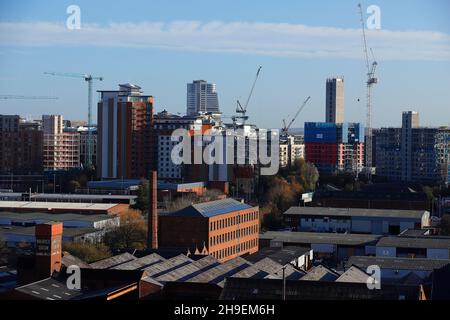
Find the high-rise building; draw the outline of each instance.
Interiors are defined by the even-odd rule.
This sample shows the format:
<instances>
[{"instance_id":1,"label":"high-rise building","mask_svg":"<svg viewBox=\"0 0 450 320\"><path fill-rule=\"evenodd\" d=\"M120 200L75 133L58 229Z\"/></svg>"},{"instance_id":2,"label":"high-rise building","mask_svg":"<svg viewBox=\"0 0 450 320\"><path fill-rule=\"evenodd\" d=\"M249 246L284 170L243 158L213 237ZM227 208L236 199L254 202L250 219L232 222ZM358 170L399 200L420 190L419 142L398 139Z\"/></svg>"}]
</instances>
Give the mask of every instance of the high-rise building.
<instances>
[{"instance_id":1,"label":"high-rise building","mask_svg":"<svg viewBox=\"0 0 450 320\"><path fill-rule=\"evenodd\" d=\"M364 159L364 129L362 125L358 123L323 123L307 122L305 125L305 160L315 164L320 173L333 174L340 172L359 173L363 169Z\"/></svg>"},{"instance_id":2,"label":"high-rise building","mask_svg":"<svg viewBox=\"0 0 450 320\"><path fill-rule=\"evenodd\" d=\"M419 127L419 117L417 112L403 112L402 128L382 128L376 131L376 175L390 181L401 181L431 183L450 183L450 127L444 127L433 128L429 127Z\"/></svg>"},{"instance_id":3,"label":"high-rise building","mask_svg":"<svg viewBox=\"0 0 450 320\"><path fill-rule=\"evenodd\" d=\"M42 173L42 168L43 135L40 124L36 122L26 121L22 119L17 115L0 115L0 172L6 174L37 174Z\"/></svg>"},{"instance_id":4,"label":"high-rise building","mask_svg":"<svg viewBox=\"0 0 450 320\"><path fill-rule=\"evenodd\" d=\"M304 141L304 137L300 135L289 135L286 140L280 141L279 148L280 146L280 167L287 167L292 165L296 159L304 159L305 148Z\"/></svg>"},{"instance_id":5,"label":"high-rise building","mask_svg":"<svg viewBox=\"0 0 450 320\"><path fill-rule=\"evenodd\" d=\"M42 115L42 127L44 139L43 144L43 166L45 171L65 171L80 168L81 165L80 160L80 140L77 132L68 132L64 131L64 121L62 115Z\"/></svg>"},{"instance_id":6,"label":"high-rise building","mask_svg":"<svg viewBox=\"0 0 450 320\"><path fill-rule=\"evenodd\" d=\"M325 122L334 123L344 123L344 80L341 76L337 78L331 78L327 79L326 84L326 109Z\"/></svg>"},{"instance_id":7,"label":"high-rise building","mask_svg":"<svg viewBox=\"0 0 450 320\"><path fill-rule=\"evenodd\" d=\"M100 178L137 178L146 177L148 173L154 165L155 144L152 133L153 105L154 100L152 96L142 94L141 87L128 83L119 85L119 90L100 91L101 97L98 103L97 164L97 171Z\"/></svg>"},{"instance_id":8,"label":"high-rise building","mask_svg":"<svg viewBox=\"0 0 450 320\"><path fill-rule=\"evenodd\" d=\"M198 115L198 113L219 113L219 108L218 95L216 89L216 85L212 83L209 83L204 80L197 80L187 84L187 116Z\"/></svg>"}]
</instances>

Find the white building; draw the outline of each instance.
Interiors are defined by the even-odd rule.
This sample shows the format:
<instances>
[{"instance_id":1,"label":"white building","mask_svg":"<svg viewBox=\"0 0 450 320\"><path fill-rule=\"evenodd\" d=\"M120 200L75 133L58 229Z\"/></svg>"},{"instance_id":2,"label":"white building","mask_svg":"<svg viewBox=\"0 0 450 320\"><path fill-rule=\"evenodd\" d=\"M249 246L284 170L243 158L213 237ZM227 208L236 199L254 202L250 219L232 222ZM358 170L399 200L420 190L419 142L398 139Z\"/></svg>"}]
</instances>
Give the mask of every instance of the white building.
<instances>
[{"instance_id":1,"label":"white building","mask_svg":"<svg viewBox=\"0 0 450 320\"><path fill-rule=\"evenodd\" d=\"M215 84L206 82L205 80L197 80L187 84L187 116L196 115L199 113L204 113L208 112L215 113L219 113L219 107L218 96Z\"/></svg>"},{"instance_id":2,"label":"white building","mask_svg":"<svg viewBox=\"0 0 450 320\"><path fill-rule=\"evenodd\" d=\"M298 136L289 135L286 140L280 141L280 167L287 167L293 164L296 159L304 159L305 151L305 146L302 139Z\"/></svg>"}]
</instances>

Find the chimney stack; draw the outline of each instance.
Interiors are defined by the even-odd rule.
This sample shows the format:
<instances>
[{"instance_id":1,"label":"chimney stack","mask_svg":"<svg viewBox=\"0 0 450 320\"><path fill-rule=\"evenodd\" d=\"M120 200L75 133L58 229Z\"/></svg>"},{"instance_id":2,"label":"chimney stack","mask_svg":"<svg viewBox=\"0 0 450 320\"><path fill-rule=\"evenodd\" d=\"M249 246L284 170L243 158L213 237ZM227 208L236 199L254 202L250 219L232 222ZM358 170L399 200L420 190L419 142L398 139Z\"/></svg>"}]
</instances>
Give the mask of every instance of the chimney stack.
<instances>
[{"instance_id":1,"label":"chimney stack","mask_svg":"<svg viewBox=\"0 0 450 320\"><path fill-rule=\"evenodd\" d=\"M35 229L36 247L36 274L39 279L42 279L50 277L54 271L59 272L62 264L62 242L63 224L60 222L50 222L36 225Z\"/></svg>"},{"instance_id":2,"label":"chimney stack","mask_svg":"<svg viewBox=\"0 0 450 320\"><path fill-rule=\"evenodd\" d=\"M154 249L158 249L158 223L157 200L157 171L152 170L154 171L150 171L149 184L149 201L148 224L148 232L147 236L148 248Z\"/></svg>"}]
</instances>

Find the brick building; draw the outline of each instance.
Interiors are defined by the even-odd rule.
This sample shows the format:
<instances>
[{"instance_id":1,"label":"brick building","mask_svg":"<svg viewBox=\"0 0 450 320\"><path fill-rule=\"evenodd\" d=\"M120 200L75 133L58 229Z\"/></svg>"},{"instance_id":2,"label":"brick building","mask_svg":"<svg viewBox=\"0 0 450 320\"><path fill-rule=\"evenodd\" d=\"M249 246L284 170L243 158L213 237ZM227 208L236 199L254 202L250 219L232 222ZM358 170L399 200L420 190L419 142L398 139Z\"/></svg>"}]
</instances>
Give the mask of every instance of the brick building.
<instances>
[{"instance_id":1,"label":"brick building","mask_svg":"<svg viewBox=\"0 0 450 320\"><path fill-rule=\"evenodd\" d=\"M30 122L24 121L17 115L0 115L0 173L9 174L9 173L18 174L38 174L42 172L42 159L43 137L40 125L35 122Z\"/></svg>"},{"instance_id":2,"label":"brick building","mask_svg":"<svg viewBox=\"0 0 450 320\"><path fill-rule=\"evenodd\" d=\"M159 215L159 246L170 248L195 248L200 251L207 252L214 257L223 262L245 254L250 254L258 251L259 217L259 208L248 205L230 198L219 200L192 205L178 211L171 213Z\"/></svg>"}]
</instances>

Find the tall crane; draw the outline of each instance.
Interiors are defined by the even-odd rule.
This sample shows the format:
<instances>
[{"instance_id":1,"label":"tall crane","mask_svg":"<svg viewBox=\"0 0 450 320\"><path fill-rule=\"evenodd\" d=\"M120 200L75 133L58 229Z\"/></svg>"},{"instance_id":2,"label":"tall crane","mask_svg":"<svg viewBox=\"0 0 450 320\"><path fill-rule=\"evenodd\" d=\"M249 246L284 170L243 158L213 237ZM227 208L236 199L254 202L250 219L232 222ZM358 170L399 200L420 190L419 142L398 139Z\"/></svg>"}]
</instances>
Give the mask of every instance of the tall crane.
<instances>
[{"instance_id":1,"label":"tall crane","mask_svg":"<svg viewBox=\"0 0 450 320\"><path fill-rule=\"evenodd\" d=\"M373 56L373 52L371 49L372 56L372 60L370 63L368 53L364 20L363 17L362 8L361 4L358 4L363 38L363 47L365 62L367 70L366 93L366 130L367 130L365 143L366 149L365 158L366 166L366 171L367 177L369 181L371 180L372 158L372 119L372 91L373 87L378 81L375 75L377 64Z\"/></svg>"},{"instance_id":2,"label":"tall crane","mask_svg":"<svg viewBox=\"0 0 450 320\"><path fill-rule=\"evenodd\" d=\"M289 129L295 121L298 116L307 104L311 98L309 95L306 99L295 114L294 116L289 123L289 124L286 125L286 122L284 118L283 121L283 127L281 133L281 137L287 137Z\"/></svg>"},{"instance_id":3,"label":"tall crane","mask_svg":"<svg viewBox=\"0 0 450 320\"><path fill-rule=\"evenodd\" d=\"M240 119L242 120L242 124L245 124L245 121L248 120L248 116L246 114L248 105L252 96L254 89L260 73L262 66L259 66L249 94L245 103L243 107L238 99L237 102L236 113L240 114L242 115L237 115L232 118L234 124L236 125L237 120Z\"/></svg>"},{"instance_id":4,"label":"tall crane","mask_svg":"<svg viewBox=\"0 0 450 320\"><path fill-rule=\"evenodd\" d=\"M5 100L15 99L32 100L57 100L58 98L59 97L49 96L34 96L16 95L0 95L0 99Z\"/></svg>"},{"instance_id":5,"label":"tall crane","mask_svg":"<svg viewBox=\"0 0 450 320\"><path fill-rule=\"evenodd\" d=\"M85 166L88 168L92 168L92 134L91 130L92 124L92 107L93 85L93 80L97 80L102 81L104 77L97 76L93 76L89 74L66 73L56 72L45 72L45 74L56 76L68 77L77 78L81 78L85 80L88 84L88 134L86 146L86 162Z\"/></svg>"}]
</instances>

